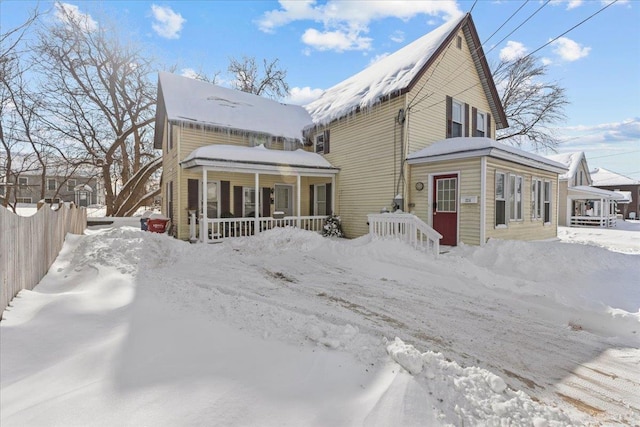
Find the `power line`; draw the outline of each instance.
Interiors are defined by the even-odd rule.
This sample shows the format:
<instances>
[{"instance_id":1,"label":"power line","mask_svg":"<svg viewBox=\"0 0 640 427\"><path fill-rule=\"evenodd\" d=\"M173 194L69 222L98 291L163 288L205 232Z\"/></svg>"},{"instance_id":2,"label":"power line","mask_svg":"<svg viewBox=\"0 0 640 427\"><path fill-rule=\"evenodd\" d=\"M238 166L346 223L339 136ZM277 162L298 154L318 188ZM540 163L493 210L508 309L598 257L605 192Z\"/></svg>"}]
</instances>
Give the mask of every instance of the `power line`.
<instances>
[{"instance_id":1,"label":"power line","mask_svg":"<svg viewBox=\"0 0 640 427\"><path fill-rule=\"evenodd\" d=\"M640 150L635 150L631 151L625 152L620 153L604 155L603 156L591 157L591 159L596 159L610 157L614 156L623 155L639 152L640 152Z\"/></svg>"}]
</instances>

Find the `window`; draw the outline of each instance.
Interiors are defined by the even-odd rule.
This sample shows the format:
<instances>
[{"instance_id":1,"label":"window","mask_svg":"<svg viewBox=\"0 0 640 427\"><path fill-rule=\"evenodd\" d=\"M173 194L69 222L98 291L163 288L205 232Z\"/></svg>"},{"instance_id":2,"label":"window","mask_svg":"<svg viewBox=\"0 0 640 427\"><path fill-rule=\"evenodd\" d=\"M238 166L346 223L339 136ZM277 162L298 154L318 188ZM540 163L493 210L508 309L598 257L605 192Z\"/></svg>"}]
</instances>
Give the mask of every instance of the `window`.
<instances>
[{"instance_id":1,"label":"window","mask_svg":"<svg viewBox=\"0 0 640 427\"><path fill-rule=\"evenodd\" d=\"M56 190L57 188L57 181L54 179L47 179L47 189L50 190Z\"/></svg>"},{"instance_id":2,"label":"window","mask_svg":"<svg viewBox=\"0 0 640 427\"><path fill-rule=\"evenodd\" d=\"M243 209L242 216L244 217L251 216L255 215L256 203L256 193L254 187L243 187Z\"/></svg>"},{"instance_id":3,"label":"window","mask_svg":"<svg viewBox=\"0 0 640 427\"><path fill-rule=\"evenodd\" d=\"M260 145L264 145L266 149L267 148L270 148L270 139L268 136L264 135L251 135L249 139L249 146L251 147L255 147Z\"/></svg>"},{"instance_id":4,"label":"window","mask_svg":"<svg viewBox=\"0 0 640 427\"><path fill-rule=\"evenodd\" d=\"M173 127L171 123L169 122L167 122L167 140L168 150L171 150L173 147Z\"/></svg>"},{"instance_id":5,"label":"window","mask_svg":"<svg viewBox=\"0 0 640 427\"><path fill-rule=\"evenodd\" d=\"M68 179L67 182L67 191L74 191L75 188L77 184L75 179Z\"/></svg>"},{"instance_id":6,"label":"window","mask_svg":"<svg viewBox=\"0 0 640 427\"><path fill-rule=\"evenodd\" d=\"M452 103L452 120L451 137L459 137L463 136L463 122L464 124L463 116L464 118L463 111L463 104L459 102L454 100Z\"/></svg>"},{"instance_id":7,"label":"window","mask_svg":"<svg viewBox=\"0 0 640 427\"><path fill-rule=\"evenodd\" d=\"M505 189L506 179L506 173L496 172L495 185L495 223L496 227L506 226L506 199L505 197L506 193Z\"/></svg>"},{"instance_id":8,"label":"window","mask_svg":"<svg viewBox=\"0 0 640 427\"><path fill-rule=\"evenodd\" d=\"M482 112L477 112L476 115L476 123L475 136L479 137L483 137L486 136L486 114Z\"/></svg>"},{"instance_id":9,"label":"window","mask_svg":"<svg viewBox=\"0 0 640 427\"><path fill-rule=\"evenodd\" d=\"M458 49L462 49L462 38L461 36L457 36L456 43L456 45Z\"/></svg>"},{"instance_id":10,"label":"window","mask_svg":"<svg viewBox=\"0 0 640 427\"><path fill-rule=\"evenodd\" d=\"M285 151L294 151L299 148L298 141L294 139L290 139L288 138L284 140L284 147L283 147Z\"/></svg>"},{"instance_id":11,"label":"window","mask_svg":"<svg viewBox=\"0 0 640 427\"><path fill-rule=\"evenodd\" d=\"M532 220L537 220L542 218L542 193L543 181L536 178L532 178L531 191L531 216Z\"/></svg>"},{"instance_id":12,"label":"window","mask_svg":"<svg viewBox=\"0 0 640 427\"><path fill-rule=\"evenodd\" d=\"M1 184L0 187L0 196L4 196L5 194L5 188L4 184Z\"/></svg>"},{"instance_id":13,"label":"window","mask_svg":"<svg viewBox=\"0 0 640 427\"><path fill-rule=\"evenodd\" d=\"M325 149L324 147L325 141L325 135L326 134L322 133L315 136L315 152L318 153L324 153Z\"/></svg>"},{"instance_id":14,"label":"window","mask_svg":"<svg viewBox=\"0 0 640 427\"><path fill-rule=\"evenodd\" d=\"M522 176L520 176L509 174L509 217L511 221L520 221L523 219L522 214L522 192L523 180Z\"/></svg>"},{"instance_id":15,"label":"window","mask_svg":"<svg viewBox=\"0 0 640 427\"><path fill-rule=\"evenodd\" d=\"M314 215L328 215L327 208L327 196L326 185L315 185L315 190L314 201L315 199Z\"/></svg>"},{"instance_id":16,"label":"window","mask_svg":"<svg viewBox=\"0 0 640 427\"><path fill-rule=\"evenodd\" d=\"M17 203L32 203L32 199L29 197L17 197L16 200Z\"/></svg>"},{"instance_id":17,"label":"window","mask_svg":"<svg viewBox=\"0 0 640 427\"><path fill-rule=\"evenodd\" d=\"M28 184L28 178L26 177L19 177L18 180L18 185L23 186L29 185Z\"/></svg>"},{"instance_id":18,"label":"window","mask_svg":"<svg viewBox=\"0 0 640 427\"><path fill-rule=\"evenodd\" d=\"M437 180L437 197L436 212L456 212L456 192L457 178L442 178Z\"/></svg>"},{"instance_id":19,"label":"window","mask_svg":"<svg viewBox=\"0 0 640 427\"><path fill-rule=\"evenodd\" d=\"M544 184L544 223L550 223L551 221L551 181L545 181Z\"/></svg>"},{"instance_id":20,"label":"window","mask_svg":"<svg viewBox=\"0 0 640 427\"><path fill-rule=\"evenodd\" d=\"M218 190L218 181L207 181L207 199L206 203L207 207L207 218L219 218L219 211L218 207L219 203Z\"/></svg>"}]
</instances>

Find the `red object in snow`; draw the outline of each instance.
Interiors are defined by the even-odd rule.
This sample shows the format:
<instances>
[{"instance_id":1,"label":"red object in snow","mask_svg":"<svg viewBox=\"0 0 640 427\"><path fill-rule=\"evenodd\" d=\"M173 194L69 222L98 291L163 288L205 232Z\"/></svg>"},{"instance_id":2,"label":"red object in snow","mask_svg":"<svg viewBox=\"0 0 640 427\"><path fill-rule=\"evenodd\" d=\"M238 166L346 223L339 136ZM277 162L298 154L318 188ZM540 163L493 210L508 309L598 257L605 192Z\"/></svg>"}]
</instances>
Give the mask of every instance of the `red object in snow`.
<instances>
[{"instance_id":1,"label":"red object in snow","mask_svg":"<svg viewBox=\"0 0 640 427\"><path fill-rule=\"evenodd\" d=\"M167 225L169 221L168 219L153 219L149 218L147 221L147 231L158 233L164 233L166 230Z\"/></svg>"}]
</instances>

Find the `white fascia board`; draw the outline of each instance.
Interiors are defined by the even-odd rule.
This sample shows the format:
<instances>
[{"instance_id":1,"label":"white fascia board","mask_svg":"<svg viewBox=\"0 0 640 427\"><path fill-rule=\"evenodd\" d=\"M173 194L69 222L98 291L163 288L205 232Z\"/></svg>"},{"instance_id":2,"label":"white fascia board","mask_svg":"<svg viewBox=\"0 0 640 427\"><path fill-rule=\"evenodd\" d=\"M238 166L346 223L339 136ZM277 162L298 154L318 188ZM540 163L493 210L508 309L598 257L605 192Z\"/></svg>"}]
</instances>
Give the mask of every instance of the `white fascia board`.
<instances>
[{"instance_id":1,"label":"white fascia board","mask_svg":"<svg viewBox=\"0 0 640 427\"><path fill-rule=\"evenodd\" d=\"M259 173L277 175L286 175L293 176L298 175L324 177L330 177L338 173L340 169L334 168L319 168L286 165L266 164L227 161L198 159L190 159L192 160L180 163L183 169L202 168L209 170L213 170L226 172L249 173Z\"/></svg>"},{"instance_id":2,"label":"white fascia board","mask_svg":"<svg viewBox=\"0 0 640 427\"><path fill-rule=\"evenodd\" d=\"M566 168L557 167L532 159L517 155L493 148L485 148L480 150L474 150L424 157L420 158L408 159L406 163L411 164L433 163L450 160L457 160L464 159L487 156L496 158L531 167L560 174L566 172Z\"/></svg>"}]
</instances>

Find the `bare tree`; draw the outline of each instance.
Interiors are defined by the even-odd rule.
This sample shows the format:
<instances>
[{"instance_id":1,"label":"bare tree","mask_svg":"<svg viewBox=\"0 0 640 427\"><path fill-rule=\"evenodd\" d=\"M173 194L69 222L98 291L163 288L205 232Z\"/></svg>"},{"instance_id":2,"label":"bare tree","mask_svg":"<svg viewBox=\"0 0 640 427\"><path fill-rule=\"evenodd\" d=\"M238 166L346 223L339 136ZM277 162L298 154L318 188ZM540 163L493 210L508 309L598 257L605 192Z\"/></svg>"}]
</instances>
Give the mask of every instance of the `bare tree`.
<instances>
[{"instance_id":1,"label":"bare tree","mask_svg":"<svg viewBox=\"0 0 640 427\"><path fill-rule=\"evenodd\" d=\"M59 20L40 31L36 51L40 62L39 72L44 76L42 91L48 113L45 117L48 128L65 151L79 157L85 154L85 161L99 168L104 185L107 216L121 216L129 212L143 194L151 199L155 194L147 195L147 180L160 165L153 150L152 139L156 97L154 83L149 78L154 70L151 60L143 53L142 48L132 43L125 43L115 36L120 32L73 13L62 5L56 4Z\"/></svg>"},{"instance_id":2,"label":"bare tree","mask_svg":"<svg viewBox=\"0 0 640 427\"><path fill-rule=\"evenodd\" d=\"M546 74L546 66L538 64L538 59L533 56L527 56L510 61L501 61L493 73L494 80L501 95L501 99L510 127L498 131L497 140L520 146L524 144L531 144L535 150L548 149L555 149L560 141L554 134L552 126L566 119L564 109L569 103L567 99L565 89L555 82L546 82L542 81Z\"/></svg>"},{"instance_id":3,"label":"bare tree","mask_svg":"<svg viewBox=\"0 0 640 427\"><path fill-rule=\"evenodd\" d=\"M232 84L235 89L246 92L275 99L286 97L289 93L289 86L286 81L286 71L278 66L279 59L271 61L263 60L263 65L262 70L259 70L255 58L243 56L242 61L232 57L227 70L234 76L235 80Z\"/></svg>"}]
</instances>

